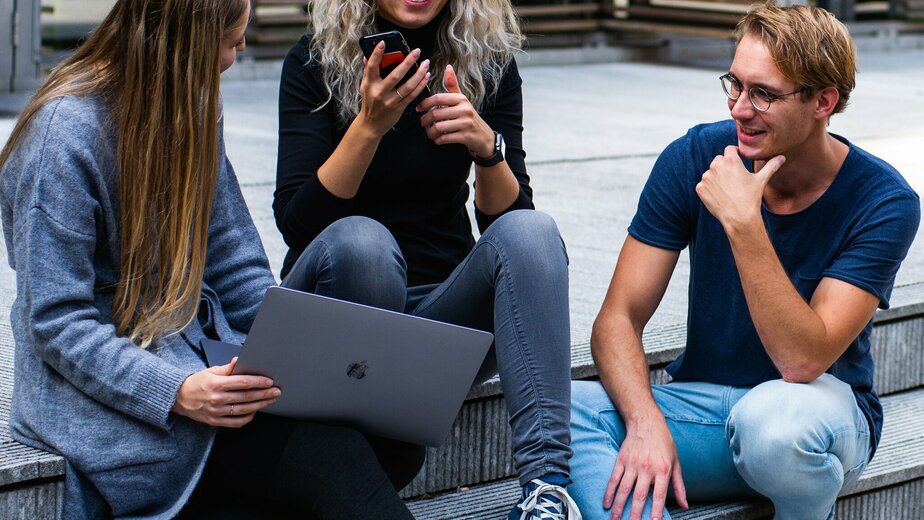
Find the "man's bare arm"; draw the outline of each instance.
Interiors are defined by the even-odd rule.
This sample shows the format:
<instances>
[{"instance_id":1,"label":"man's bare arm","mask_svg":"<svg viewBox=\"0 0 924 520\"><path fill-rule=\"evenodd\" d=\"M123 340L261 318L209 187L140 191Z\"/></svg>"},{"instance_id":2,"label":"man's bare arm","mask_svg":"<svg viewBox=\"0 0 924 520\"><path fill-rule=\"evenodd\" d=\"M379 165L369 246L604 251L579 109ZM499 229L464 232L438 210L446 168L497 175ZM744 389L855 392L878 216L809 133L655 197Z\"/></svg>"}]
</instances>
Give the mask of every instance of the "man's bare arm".
<instances>
[{"instance_id":1,"label":"man's bare arm","mask_svg":"<svg viewBox=\"0 0 924 520\"><path fill-rule=\"evenodd\" d=\"M877 297L849 283L831 278L823 278L816 289L810 302L806 302L792 284L776 254L761 221L760 227L731 230L728 236L738 269L750 314L762 343L784 380L792 382L809 382L820 376L838 359L871 319L879 301Z\"/></svg>"},{"instance_id":2,"label":"man's bare arm","mask_svg":"<svg viewBox=\"0 0 924 520\"><path fill-rule=\"evenodd\" d=\"M816 289L810 302L806 302L793 285L778 258L767 233L760 211L764 187L784 161L782 157L772 159L755 175L745 169L735 147L728 147L724 155L717 156L697 187L697 193L707 208L722 224L730 243L752 320L765 349L784 379L790 382L809 382L820 376L838 359L871 319L878 303L876 296L846 282L825 277Z\"/></svg>"},{"instance_id":3,"label":"man's bare arm","mask_svg":"<svg viewBox=\"0 0 924 520\"><path fill-rule=\"evenodd\" d=\"M681 472L674 444L664 418L651 393L648 367L641 341L642 331L662 299L679 256L679 252L661 249L644 244L630 236L623 246L606 298L593 326L591 348L602 383L625 421L627 432L605 494L604 507L612 507L612 518L619 518L630 494L634 497L630 516L634 520L640 518L648 493L653 488L653 518L657 519L662 512L669 485L673 485L678 504L687 507Z\"/></svg>"}]
</instances>

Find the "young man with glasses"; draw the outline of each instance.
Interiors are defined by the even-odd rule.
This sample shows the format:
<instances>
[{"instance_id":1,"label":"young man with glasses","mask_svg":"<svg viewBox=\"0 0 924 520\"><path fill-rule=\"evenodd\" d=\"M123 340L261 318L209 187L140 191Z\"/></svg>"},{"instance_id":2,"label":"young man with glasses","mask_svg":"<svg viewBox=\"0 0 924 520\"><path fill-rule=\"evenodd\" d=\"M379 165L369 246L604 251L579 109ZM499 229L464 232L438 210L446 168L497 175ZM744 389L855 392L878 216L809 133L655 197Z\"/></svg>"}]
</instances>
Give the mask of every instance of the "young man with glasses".
<instances>
[{"instance_id":1,"label":"young man with glasses","mask_svg":"<svg viewBox=\"0 0 924 520\"><path fill-rule=\"evenodd\" d=\"M777 518L823 519L831 516L840 490L856 480L875 450L881 432L882 410L872 386L873 368L869 340L875 308L887 308L896 272L916 232L920 216L919 198L893 167L826 130L830 116L843 110L854 85L856 52L845 27L824 10L805 6L779 7L770 4L754 7L739 25L736 54L729 72L721 77L731 113L730 121L696 126L662 152L643 191L607 295L593 328L592 350L602 382L574 382L572 396L572 492L585 518L669 518L664 504L669 494L684 508L690 502L766 496L774 503ZM650 387L641 332L660 302L682 249L689 246L690 278L686 352L667 368L674 381Z\"/></svg>"}]
</instances>

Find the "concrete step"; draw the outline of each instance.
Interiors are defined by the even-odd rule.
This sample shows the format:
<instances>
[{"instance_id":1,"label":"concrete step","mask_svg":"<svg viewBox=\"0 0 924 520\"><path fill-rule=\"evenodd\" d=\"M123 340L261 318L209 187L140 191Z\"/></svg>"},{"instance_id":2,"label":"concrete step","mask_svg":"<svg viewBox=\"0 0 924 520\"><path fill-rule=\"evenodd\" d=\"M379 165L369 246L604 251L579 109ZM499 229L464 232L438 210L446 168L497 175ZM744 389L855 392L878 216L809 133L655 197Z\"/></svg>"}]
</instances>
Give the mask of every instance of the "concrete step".
<instances>
[{"instance_id":1,"label":"concrete step","mask_svg":"<svg viewBox=\"0 0 924 520\"><path fill-rule=\"evenodd\" d=\"M405 497L414 497L508 478L514 475L506 407L502 398L499 382L496 378L472 389L454 424L448 440L441 448L429 448L425 465L418 477L401 494ZM64 469L63 458L21 445L10 438L7 428L13 377L13 344L8 322L0 322L0 518L56 518ZM877 391L885 395L924 385L924 351L919 347L924 334L924 282L895 288L891 310L876 312L873 339L877 370ZM653 381L662 382L667 380L662 368L681 352L684 344L684 324L657 327L645 334L644 341ZM596 375L587 341L572 346L572 378L585 379ZM0 295L0 315L8 316L13 291L3 291Z\"/></svg>"},{"instance_id":2,"label":"concrete step","mask_svg":"<svg viewBox=\"0 0 924 520\"><path fill-rule=\"evenodd\" d=\"M879 450L857 483L845 490L837 504L836 518L863 520L880 518L918 520L924 517L924 387L885 397L883 403L886 418ZM504 518L519 496L519 486L515 479L511 478L424 499L411 500L407 503L418 520L454 519L488 520ZM689 510L671 509L672 518L679 520L709 519L738 520L762 518L772 515L772 506L767 502L737 502L717 504L696 504Z\"/></svg>"},{"instance_id":3,"label":"concrete step","mask_svg":"<svg viewBox=\"0 0 924 520\"><path fill-rule=\"evenodd\" d=\"M506 478L514 475L510 445L511 441L506 409L499 382L496 378L472 389L455 422L447 442L439 448L428 448L427 460L421 473L401 494L405 497L413 497ZM924 350L920 347L924 332L924 282L895 288L890 309L877 312L872 340L876 369L876 388L880 395L887 395L909 389L924 386ZM669 378L662 368L682 352L685 342L685 323L652 329L643 338L653 383L666 382ZM572 379L585 379L597 376L587 341L572 346Z\"/></svg>"},{"instance_id":4,"label":"concrete step","mask_svg":"<svg viewBox=\"0 0 924 520\"><path fill-rule=\"evenodd\" d=\"M8 321L11 298L0 298L0 305L7 319L0 326L0 518L29 520L36 519L52 519L59 518L60 497L63 490L64 461L61 457L25 446L13 440L8 433L8 425L13 379L13 342Z\"/></svg>"}]
</instances>

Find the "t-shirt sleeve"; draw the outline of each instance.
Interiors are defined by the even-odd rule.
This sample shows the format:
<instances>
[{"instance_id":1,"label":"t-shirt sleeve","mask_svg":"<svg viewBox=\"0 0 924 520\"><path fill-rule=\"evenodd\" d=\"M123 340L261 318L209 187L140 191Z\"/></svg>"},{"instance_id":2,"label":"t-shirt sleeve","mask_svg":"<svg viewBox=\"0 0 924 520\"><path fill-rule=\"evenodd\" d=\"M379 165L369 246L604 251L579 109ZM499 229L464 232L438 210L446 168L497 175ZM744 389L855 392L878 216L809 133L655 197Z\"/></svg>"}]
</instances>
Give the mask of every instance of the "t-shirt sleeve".
<instances>
[{"instance_id":1,"label":"t-shirt sleeve","mask_svg":"<svg viewBox=\"0 0 924 520\"><path fill-rule=\"evenodd\" d=\"M897 271L905 257L916 234L920 219L920 199L908 189L900 189L889 194L867 208L853 228L842 253L823 271L822 276L838 279L856 286L876 296L880 301L879 307L887 310Z\"/></svg>"},{"instance_id":2,"label":"t-shirt sleeve","mask_svg":"<svg viewBox=\"0 0 924 520\"><path fill-rule=\"evenodd\" d=\"M628 230L630 235L643 243L659 248L678 251L684 249L689 243L696 202L695 185L701 175L696 173L692 150L692 138L689 134L670 144L661 154L656 162L640 196L636 213L632 220Z\"/></svg>"}]
</instances>

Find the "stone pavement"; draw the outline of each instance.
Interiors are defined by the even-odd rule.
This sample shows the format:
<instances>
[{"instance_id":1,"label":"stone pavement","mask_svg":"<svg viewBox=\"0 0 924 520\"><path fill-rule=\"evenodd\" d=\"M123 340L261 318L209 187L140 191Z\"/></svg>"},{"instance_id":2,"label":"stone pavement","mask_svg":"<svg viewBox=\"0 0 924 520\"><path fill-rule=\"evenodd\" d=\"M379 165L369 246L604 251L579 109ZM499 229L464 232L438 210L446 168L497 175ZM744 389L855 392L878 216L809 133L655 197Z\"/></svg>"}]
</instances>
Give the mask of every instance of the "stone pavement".
<instances>
[{"instance_id":1,"label":"stone pavement","mask_svg":"<svg viewBox=\"0 0 924 520\"><path fill-rule=\"evenodd\" d=\"M523 67L527 161L538 207L556 218L571 254L572 352L588 364L587 339L644 180L661 149L695 123L727 118L726 104L717 79L729 63L694 51L686 54L700 66L672 66L623 62L613 63ZM922 308L921 284L899 290L894 311L876 314L883 321L901 316L913 318L879 325L875 333L878 379L888 386L889 393L919 389L888 396L901 413L891 413L886 427L910 428L908 438L891 434L880 454L862 482L875 492L847 498L838 507L839 515L848 518L884 518L920 518L920 508L901 512L898 508L920 503L922 480L920 410L906 405L909 398L920 406L922 378L920 348ZM924 192L924 175L916 146L924 142L924 44L884 52L861 51L861 72L850 110L834 118L832 129L897 166L919 192ZM273 223L271 210L276 150L276 94L279 63L244 63L233 68L224 85L226 142L251 212L259 228L274 269L278 272L285 249ZM458 422L464 434L432 456L412 491L441 490L477 482L510 476L509 449L503 444L505 428L489 428L493 436L474 438L477 425L506 415L499 395L467 402ZM50 513L60 501L62 465L59 458L35 453L0 436L0 485L0 517L28 518ZM685 314L688 265L684 254L652 328L675 339L653 348L680 348ZM5 422L12 371L8 323L0 316L0 387L0 416ZM900 285L924 280L924 243L917 241L897 280ZM724 506L722 516L699 507L691 518L751 519L765 509L761 504ZM7 309L14 294L14 276L4 262L0 262L0 305ZM501 498L504 511L518 491L512 480L495 483L509 488ZM0 117L0 144L6 139L14 120ZM484 505L484 492L471 493L469 501ZM547 55L538 60L535 53L522 61L549 63ZM478 453L485 461L452 455ZM439 505L435 514L423 518L446 516Z\"/></svg>"},{"instance_id":2,"label":"stone pavement","mask_svg":"<svg viewBox=\"0 0 924 520\"><path fill-rule=\"evenodd\" d=\"M633 63L611 63L558 66L526 66L520 69L524 80L524 139L536 206L555 217L569 250L571 265L572 342L589 339L590 326L604 295L640 191L659 152L693 124L728 118L727 104L718 79L728 66L701 68ZM924 193L924 164L919 158L919 146L924 146L924 49L861 53L859 80L847 112L833 117L831 129L895 165L920 193ZM226 82L223 86L226 120L225 137L229 154L276 273L286 250L273 222L271 207L275 171L277 79ZM685 321L688 261L685 253L653 323L665 324ZM918 241L899 275L898 284L924 280L924 242Z\"/></svg>"},{"instance_id":3,"label":"stone pavement","mask_svg":"<svg viewBox=\"0 0 924 520\"><path fill-rule=\"evenodd\" d=\"M601 302L641 188L660 150L694 124L728 118L726 100L717 78L727 70L728 61L709 59L708 65L697 67L626 62L591 64L529 66L530 55L521 55L524 88L524 140L537 209L550 213L558 223L571 257L572 342L587 340L592 322ZM918 158L924 142L924 48L860 51L860 72L848 111L832 118L831 129L896 166L919 192L924 194L924 163ZM272 265L277 273L286 249L273 223L271 206L276 162L276 111L279 62L238 64L224 84L225 136L229 156L239 178L249 209L257 224ZM685 253L653 323L663 325L685 321L688 261ZM924 242L918 240L899 274L899 285L924 280ZM8 299L14 282L5 261L0 269L0 288ZM0 142L6 139L14 121L9 118L0 118Z\"/></svg>"}]
</instances>

